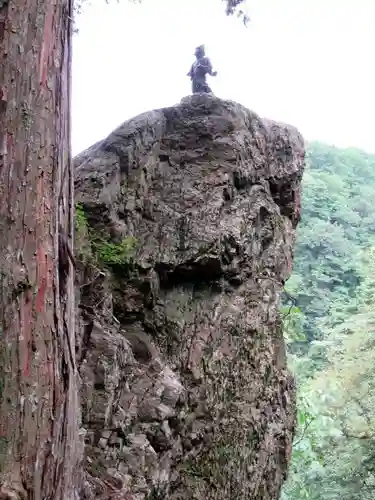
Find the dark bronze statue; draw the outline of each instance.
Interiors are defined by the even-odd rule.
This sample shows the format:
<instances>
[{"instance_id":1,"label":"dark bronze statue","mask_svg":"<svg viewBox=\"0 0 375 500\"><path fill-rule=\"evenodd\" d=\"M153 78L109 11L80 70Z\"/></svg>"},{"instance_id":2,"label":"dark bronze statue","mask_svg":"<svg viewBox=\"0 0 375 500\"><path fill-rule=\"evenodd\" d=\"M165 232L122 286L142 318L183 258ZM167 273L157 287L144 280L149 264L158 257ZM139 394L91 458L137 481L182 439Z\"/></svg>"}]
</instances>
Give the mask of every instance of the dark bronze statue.
<instances>
[{"instance_id":1,"label":"dark bronze statue","mask_svg":"<svg viewBox=\"0 0 375 500\"><path fill-rule=\"evenodd\" d=\"M206 75L216 76L217 72L213 70L211 62L209 58L205 56L205 50L204 45L200 45L202 46L197 47L195 51L196 60L193 64L188 74L191 79L192 83L192 93L213 93L206 81Z\"/></svg>"}]
</instances>

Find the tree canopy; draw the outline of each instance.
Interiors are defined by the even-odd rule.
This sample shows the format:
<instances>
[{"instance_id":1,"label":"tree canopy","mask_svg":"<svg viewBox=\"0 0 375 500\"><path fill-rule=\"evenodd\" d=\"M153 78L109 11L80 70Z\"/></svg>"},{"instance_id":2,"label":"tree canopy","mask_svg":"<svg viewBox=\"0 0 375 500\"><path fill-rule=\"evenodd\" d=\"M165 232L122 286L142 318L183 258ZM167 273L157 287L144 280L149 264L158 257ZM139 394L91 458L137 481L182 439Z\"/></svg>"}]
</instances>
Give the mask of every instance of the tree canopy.
<instances>
[{"instance_id":1,"label":"tree canopy","mask_svg":"<svg viewBox=\"0 0 375 500\"><path fill-rule=\"evenodd\" d=\"M313 141L308 147L306 172L303 183L303 212L295 251L294 272L286 287L284 310L292 299L294 308L290 317L285 320L290 362L298 381L298 432L295 440L293 457L288 480L283 491L282 500L338 500L372 500L375 481L375 373L373 368L375 363L375 292L374 285L375 263L375 207L373 201L375 185L375 156L356 149L340 149Z\"/></svg>"}]
</instances>

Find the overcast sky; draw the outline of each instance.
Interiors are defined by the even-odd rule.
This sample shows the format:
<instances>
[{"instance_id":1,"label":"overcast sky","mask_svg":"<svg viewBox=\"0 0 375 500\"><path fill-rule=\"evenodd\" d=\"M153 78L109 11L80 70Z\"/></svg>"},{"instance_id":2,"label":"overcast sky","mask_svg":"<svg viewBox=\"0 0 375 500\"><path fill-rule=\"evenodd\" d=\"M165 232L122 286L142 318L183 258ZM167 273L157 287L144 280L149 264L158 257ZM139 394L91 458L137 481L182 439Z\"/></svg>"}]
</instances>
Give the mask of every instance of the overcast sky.
<instances>
[{"instance_id":1,"label":"overcast sky","mask_svg":"<svg viewBox=\"0 0 375 500\"><path fill-rule=\"evenodd\" d=\"M78 20L79 34L75 36L73 62L73 154L77 153L108 134L123 121L146 110L176 104L184 96L190 93L190 80L185 76L192 62L195 47L203 43L218 75L209 81L216 95L240 102L262 116L290 123L298 127L306 139L317 139L341 146L356 146L375 152L375 53L375 0L248 0L251 22L246 29L237 18L226 18L221 0L143 0L142 4L133 4L126 0L106 5L105 0L92 0Z\"/></svg>"}]
</instances>

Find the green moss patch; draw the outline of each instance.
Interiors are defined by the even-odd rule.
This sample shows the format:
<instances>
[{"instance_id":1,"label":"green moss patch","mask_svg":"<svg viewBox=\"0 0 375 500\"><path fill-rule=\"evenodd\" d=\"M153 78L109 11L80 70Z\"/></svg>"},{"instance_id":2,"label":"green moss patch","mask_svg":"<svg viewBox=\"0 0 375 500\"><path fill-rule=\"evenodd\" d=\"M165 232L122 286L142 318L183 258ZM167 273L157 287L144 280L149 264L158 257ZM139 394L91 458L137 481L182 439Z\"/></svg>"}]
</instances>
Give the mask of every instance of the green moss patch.
<instances>
[{"instance_id":1,"label":"green moss patch","mask_svg":"<svg viewBox=\"0 0 375 500\"><path fill-rule=\"evenodd\" d=\"M92 242L92 246L94 253L97 257L98 261L105 265L109 266L128 265L132 262L137 245L137 240L133 237L123 238L120 243L115 243L96 237Z\"/></svg>"},{"instance_id":2,"label":"green moss patch","mask_svg":"<svg viewBox=\"0 0 375 500\"><path fill-rule=\"evenodd\" d=\"M137 240L133 237L128 237L124 238L119 242L110 241L108 234L104 234L90 225L88 217L83 205L80 203L76 203L75 210L75 224L77 252L84 262L91 261L98 265L109 267L116 267L123 266L129 268L133 260L137 246Z\"/></svg>"}]
</instances>

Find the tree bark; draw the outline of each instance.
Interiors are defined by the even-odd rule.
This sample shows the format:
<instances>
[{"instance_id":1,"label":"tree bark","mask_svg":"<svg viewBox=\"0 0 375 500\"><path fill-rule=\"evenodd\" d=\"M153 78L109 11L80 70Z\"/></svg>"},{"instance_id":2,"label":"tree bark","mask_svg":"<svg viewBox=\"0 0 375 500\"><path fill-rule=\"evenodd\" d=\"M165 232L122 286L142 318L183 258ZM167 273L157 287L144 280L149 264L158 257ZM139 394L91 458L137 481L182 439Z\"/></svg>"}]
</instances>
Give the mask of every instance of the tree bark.
<instances>
[{"instance_id":1,"label":"tree bark","mask_svg":"<svg viewBox=\"0 0 375 500\"><path fill-rule=\"evenodd\" d=\"M82 449L79 437L79 416L75 359L73 264L70 251L73 239L73 170L70 154L70 77L72 0L0 0L0 292L0 499L73 500Z\"/></svg>"}]
</instances>

